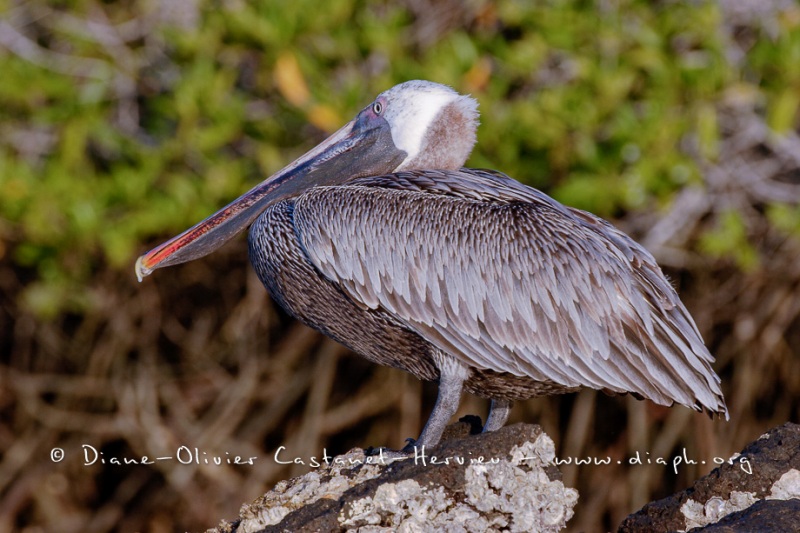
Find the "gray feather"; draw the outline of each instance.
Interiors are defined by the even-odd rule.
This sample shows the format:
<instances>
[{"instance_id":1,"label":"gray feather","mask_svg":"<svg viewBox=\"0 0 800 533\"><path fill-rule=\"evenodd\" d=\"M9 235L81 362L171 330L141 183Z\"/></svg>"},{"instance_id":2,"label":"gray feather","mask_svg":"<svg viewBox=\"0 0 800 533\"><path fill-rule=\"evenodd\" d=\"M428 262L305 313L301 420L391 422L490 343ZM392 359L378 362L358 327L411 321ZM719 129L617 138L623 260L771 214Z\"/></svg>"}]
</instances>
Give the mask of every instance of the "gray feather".
<instances>
[{"instance_id":1,"label":"gray feather","mask_svg":"<svg viewBox=\"0 0 800 533\"><path fill-rule=\"evenodd\" d=\"M352 180L344 186L312 188L296 200L294 215L295 231L312 265L353 299L397 317L408 328L470 368L509 373L572 387L581 386L640 394L662 404L679 403L716 412L725 410L718 379L709 365L712 359L689 315L650 254L624 234L593 215L565 207L536 190L524 186L500 174L463 169L459 171L421 171Z\"/></svg>"}]
</instances>

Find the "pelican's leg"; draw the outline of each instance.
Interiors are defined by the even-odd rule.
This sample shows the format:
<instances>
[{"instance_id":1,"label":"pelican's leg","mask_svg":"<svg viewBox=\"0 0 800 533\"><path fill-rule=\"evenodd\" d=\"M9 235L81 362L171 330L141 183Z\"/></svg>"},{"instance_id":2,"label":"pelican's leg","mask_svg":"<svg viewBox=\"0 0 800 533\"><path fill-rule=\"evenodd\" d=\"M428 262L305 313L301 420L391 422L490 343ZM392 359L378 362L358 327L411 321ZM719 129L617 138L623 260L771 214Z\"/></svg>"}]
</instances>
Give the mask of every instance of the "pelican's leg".
<instances>
[{"instance_id":1,"label":"pelican's leg","mask_svg":"<svg viewBox=\"0 0 800 533\"><path fill-rule=\"evenodd\" d=\"M511 409L513 405L513 402L506 400L492 399L489 414L483 429L483 432L487 432L494 431L503 427L507 420Z\"/></svg>"},{"instance_id":2,"label":"pelican's leg","mask_svg":"<svg viewBox=\"0 0 800 533\"><path fill-rule=\"evenodd\" d=\"M440 352L434 355L436 363L440 370L439 389L436 404L419 438L415 441L409 440L409 444L404 448L403 452L410 452L414 450L414 446L420 448L424 446L428 447L437 445L449 421L458 409L464 381L467 377L469 372L465 366L446 354Z\"/></svg>"}]
</instances>

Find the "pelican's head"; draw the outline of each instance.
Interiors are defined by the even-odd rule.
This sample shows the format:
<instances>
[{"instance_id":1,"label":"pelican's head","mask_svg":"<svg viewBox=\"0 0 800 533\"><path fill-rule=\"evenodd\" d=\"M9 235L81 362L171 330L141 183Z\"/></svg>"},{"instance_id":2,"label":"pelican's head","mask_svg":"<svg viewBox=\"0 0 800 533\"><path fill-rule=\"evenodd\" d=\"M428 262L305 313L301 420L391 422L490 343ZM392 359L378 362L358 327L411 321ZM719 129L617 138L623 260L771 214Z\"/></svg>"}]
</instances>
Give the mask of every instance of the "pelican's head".
<instances>
[{"instance_id":1,"label":"pelican's head","mask_svg":"<svg viewBox=\"0 0 800 533\"><path fill-rule=\"evenodd\" d=\"M312 187L337 185L358 177L385 174L400 170L441 169L458 169L465 163L475 142L478 121L477 102L469 96L463 96L446 86L432 82L415 80L400 84L382 93L352 120L323 142L218 212L183 233L148 252L137 260L136 273L140 280L157 268L189 261L209 254L245 228L269 205L278 200L293 197Z\"/></svg>"},{"instance_id":2,"label":"pelican's head","mask_svg":"<svg viewBox=\"0 0 800 533\"><path fill-rule=\"evenodd\" d=\"M461 95L449 87L428 81L416 80L400 84L380 94L371 105L361 112L371 112L382 116L390 128L393 144L408 155L395 170L432 169L457 169L463 166L470 154L475 143L478 120L477 102L472 97Z\"/></svg>"}]
</instances>

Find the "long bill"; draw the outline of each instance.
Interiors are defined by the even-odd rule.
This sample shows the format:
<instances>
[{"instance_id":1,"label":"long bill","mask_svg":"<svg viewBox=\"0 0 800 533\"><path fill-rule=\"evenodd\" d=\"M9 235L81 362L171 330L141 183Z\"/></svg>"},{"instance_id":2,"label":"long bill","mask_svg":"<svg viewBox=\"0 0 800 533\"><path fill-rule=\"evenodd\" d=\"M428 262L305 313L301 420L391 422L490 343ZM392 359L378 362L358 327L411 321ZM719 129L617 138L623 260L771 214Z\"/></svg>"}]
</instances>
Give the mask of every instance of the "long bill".
<instances>
[{"instance_id":1,"label":"long bill","mask_svg":"<svg viewBox=\"0 0 800 533\"><path fill-rule=\"evenodd\" d=\"M395 148L385 121L378 123L358 119L348 123L323 142L222 209L186 231L151 250L137 259L135 269L139 282L156 269L197 259L213 252L249 225L274 201L292 196L318 184L332 184L356 177L391 172L405 158L405 153Z\"/></svg>"}]
</instances>

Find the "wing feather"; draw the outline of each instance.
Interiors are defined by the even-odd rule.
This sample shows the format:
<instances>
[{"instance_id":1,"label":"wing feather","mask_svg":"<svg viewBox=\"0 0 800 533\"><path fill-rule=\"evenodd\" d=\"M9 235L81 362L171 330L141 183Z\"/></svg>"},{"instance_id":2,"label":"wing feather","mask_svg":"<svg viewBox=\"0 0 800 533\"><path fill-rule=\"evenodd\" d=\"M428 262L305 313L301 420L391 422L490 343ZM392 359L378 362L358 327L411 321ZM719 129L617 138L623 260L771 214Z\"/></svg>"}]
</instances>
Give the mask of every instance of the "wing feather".
<instances>
[{"instance_id":1,"label":"wing feather","mask_svg":"<svg viewBox=\"0 0 800 533\"><path fill-rule=\"evenodd\" d=\"M433 344L473 367L552 381L568 387L586 386L620 392L635 392L667 405L674 401L716 412L725 410L718 379L709 365L713 361L689 315L650 254L621 232L593 215L564 207L543 194L500 175L464 169L458 172L430 171L358 179L345 186L312 188L295 201L294 225L304 250L315 267L361 305L387 311Z\"/></svg>"}]
</instances>

